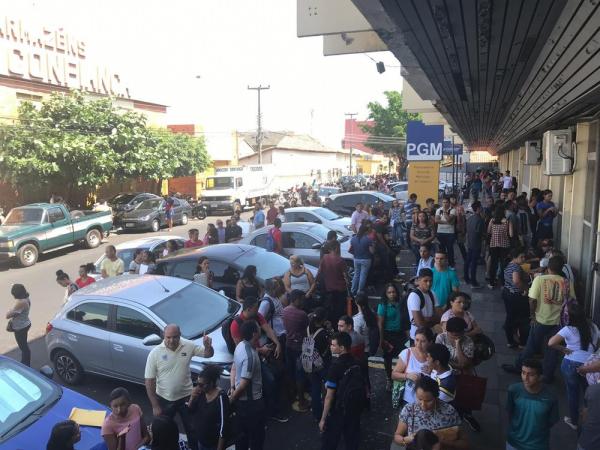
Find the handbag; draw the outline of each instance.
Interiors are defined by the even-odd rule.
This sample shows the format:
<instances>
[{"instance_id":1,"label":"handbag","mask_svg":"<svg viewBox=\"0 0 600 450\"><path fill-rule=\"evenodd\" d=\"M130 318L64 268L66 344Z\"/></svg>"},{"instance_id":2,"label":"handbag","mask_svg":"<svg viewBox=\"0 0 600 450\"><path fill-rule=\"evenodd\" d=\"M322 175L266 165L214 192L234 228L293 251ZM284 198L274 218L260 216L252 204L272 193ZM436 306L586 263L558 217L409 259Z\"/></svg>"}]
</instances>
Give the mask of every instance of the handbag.
<instances>
[{"instance_id":1,"label":"handbag","mask_svg":"<svg viewBox=\"0 0 600 450\"><path fill-rule=\"evenodd\" d=\"M15 331L13 327L13 320L12 318L8 320L6 327L6 331L9 332L13 332Z\"/></svg>"},{"instance_id":2,"label":"handbag","mask_svg":"<svg viewBox=\"0 0 600 450\"><path fill-rule=\"evenodd\" d=\"M406 379L402 380L394 380L392 390L392 405L394 409L399 408L400 404L403 399L404 394L406 385ZM408 366L410 360L411 354L410 348L409 347L407 358L405 371L402 373L406 373Z\"/></svg>"},{"instance_id":3,"label":"handbag","mask_svg":"<svg viewBox=\"0 0 600 450\"><path fill-rule=\"evenodd\" d=\"M460 374L457 376L456 393L454 403L457 408L462 411L466 411L481 410L483 402L485 398L487 382L487 379L476 375L466 374Z\"/></svg>"}]
</instances>

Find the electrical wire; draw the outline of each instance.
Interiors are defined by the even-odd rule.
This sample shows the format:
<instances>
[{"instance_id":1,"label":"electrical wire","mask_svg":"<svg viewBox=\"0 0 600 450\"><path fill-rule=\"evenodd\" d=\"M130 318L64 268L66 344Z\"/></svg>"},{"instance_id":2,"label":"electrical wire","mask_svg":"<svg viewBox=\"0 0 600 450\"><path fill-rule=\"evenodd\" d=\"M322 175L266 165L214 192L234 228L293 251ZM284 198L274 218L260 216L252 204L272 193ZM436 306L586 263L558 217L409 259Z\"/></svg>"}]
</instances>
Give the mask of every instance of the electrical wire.
<instances>
[{"instance_id":1,"label":"electrical wire","mask_svg":"<svg viewBox=\"0 0 600 450\"><path fill-rule=\"evenodd\" d=\"M399 64L398 66L394 65L389 65L385 63L383 64L387 67L385 68L401 68L401 66ZM362 53L374 62L378 63L379 62L384 62L382 61L378 61L373 58L369 55L365 53Z\"/></svg>"}]
</instances>

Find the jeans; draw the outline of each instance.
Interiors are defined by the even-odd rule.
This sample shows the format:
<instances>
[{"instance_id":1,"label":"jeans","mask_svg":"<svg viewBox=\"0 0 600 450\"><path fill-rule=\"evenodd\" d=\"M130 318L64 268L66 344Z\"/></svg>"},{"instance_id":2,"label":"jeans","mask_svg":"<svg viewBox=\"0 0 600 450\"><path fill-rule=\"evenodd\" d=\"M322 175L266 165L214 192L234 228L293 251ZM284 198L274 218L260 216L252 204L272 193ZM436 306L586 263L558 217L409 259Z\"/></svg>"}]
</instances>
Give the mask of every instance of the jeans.
<instances>
[{"instance_id":1,"label":"jeans","mask_svg":"<svg viewBox=\"0 0 600 450\"><path fill-rule=\"evenodd\" d=\"M264 445L265 435L265 426L266 420L264 403L262 399L257 400L240 400L235 403L236 411L236 416L239 427L240 436L235 444L235 450L262 450Z\"/></svg>"},{"instance_id":2,"label":"jeans","mask_svg":"<svg viewBox=\"0 0 600 450\"><path fill-rule=\"evenodd\" d=\"M548 340L559 331L559 325L544 325L536 322L530 329L525 349L518 357L515 365L520 371L523 361L530 358L540 350L543 352L543 368L544 380L549 383L553 381L556 367L558 363L559 354L557 350L552 349L547 346Z\"/></svg>"},{"instance_id":3,"label":"jeans","mask_svg":"<svg viewBox=\"0 0 600 450\"><path fill-rule=\"evenodd\" d=\"M403 245L405 244L405 238L402 227L402 223L398 220L398 221L394 223L393 230L393 240L396 244Z\"/></svg>"},{"instance_id":4,"label":"jeans","mask_svg":"<svg viewBox=\"0 0 600 450\"><path fill-rule=\"evenodd\" d=\"M322 415L323 407L323 400L322 396L323 386L327 372L327 368L323 368L319 371L316 371L310 374L311 392L311 406L313 417L318 421L320 421Z\"/></svg>"},{"instance_id":5,"label":"jeans","mask_svg":"<svg viewBox=\"0 0 600 450\"><path fill-rule=\"evenodd\" d=\"M30 325L22 329L16 330L14 333L17 344L21 352L21 363L27 366L30 366L31 358L31 353L30 349L28 345L27 338L28 332L31 326Z\"/></svg>"},{"instance_id":6,"label":"jeans","mask_svg":"<svg viewBox=\"0 0 600 450\"><path fill-rule=\"evenodd\" d=\"M358 450L360 443L360 414L344 415L341 412L333 410L326 419L325 426L325 430L322 436L322 450L336 450L342 437L344 438L344 450Z\"/></svg>"},{"instance_id":7,"label":"jeans","mask_svg":"<svg viewBox=\"0 0 600 450\"><path fill-rule=\"evenodd\" d=\"M280 395L280 380L276 377L271 368L265 361L261 361L261 369L263 392L265 403L266 414L271 417L281 414L282 409Z\"/></svg>"},{"instance_id":8,"label":"jeans","mask_svg":"<svg viewBox=\"0 0 600 450\"><path fill-rule=\"evenodd\" d=\"M574 361L564 358L561 364L561 372L565 381L569 412L569 416L573 424L577 425L579 417L579 402L580 394L584 389L586 384L583 377L577 373L576 369L584 364L583 363Z\"/></svg>"},{"instance_id":9,"label":"jeans","mask_svg":"<svg viewBox=\"0 0 600 450\"><path fill-rule=\"evenodd\" d=\"M164 415L165 415L173 419L177 413L179 414L186 434L188 443L191 450L198 450L198 439L195 433L192 423L192 417L186 404L188 400L189 396L180 399L175 401L171 401L158 396L159 403Z\"/></svg>"},{"instance_id":10,"label":"jeans","mask_svg":"<svg viewBox=\"0 0 600 450\"><path fill-rule=\"evenodd\" d=\"M363 292L366 284L368 274L372 263L372 259L358 259L354 258L354 274L352 282L351 292L354 296L359 292Z\"/></svg>"},{"instance_id":11,"label":"jeans","mask_svg":"<svg viewBox=\"0 0 600 450\"><path fill-rule=\"evenodd\" d=\"M440 249L445 251L448 256L448 262L450 267L454 267L455 263L454 253L455 233L438 233L437 237L440 244Z\"/></svg>"},{"instance_id":12,"label":"jeans","mask_svg":"<svg viewBox=\"0 0 600 450\"><path fill-rule=\"evenodd\" d=\"M502 291L502 297L504 302L506 313L506 318L504 324L504 329L508 345L512 346L517 345L525 345L527 341L529 333L529 307L528 298L520 293L514 293L505 288ZM514 335L517 330L519 334L519 342L515 342Z\"/></svg>"},{"instance_id":13,"label":"jeans","mask_svg":"<svg viewBox=\"0 0 600 450\"><path fill-rule=\"evenodd\" d=\"M505 268L506 263L506 259L509 249L510 248L498 247L490 247L489 251L490 255L490 268L488 273L488 277L491 285L495 284L498 271L498 264L500 267L500 273L503 273Z\"/></svg>"},{"instance_id":14,"label":"jeans","mask_svg":"<svg viewBox=\"0 0 600 450\"><path fill-rule=\"evenodd\" d=\"M481 252L481 248L468 248L467 253L466 262L464 266L464 278L465 282L473 284L477 283L476 275L477 271L477 265Z\"/></svg>"},{"instance_id":15,"label":"jeans","mask_svg":"<svg viewBox=\"0 0 600 450\"><path fill-rule=\"evenodd\" d=\"M328 315L328 319L332 324L336 324L341 316L346 314L346 306L347 292L343 291L327 291L326 294L325 306L327 310Z\"/></svg>"}]
</instances>

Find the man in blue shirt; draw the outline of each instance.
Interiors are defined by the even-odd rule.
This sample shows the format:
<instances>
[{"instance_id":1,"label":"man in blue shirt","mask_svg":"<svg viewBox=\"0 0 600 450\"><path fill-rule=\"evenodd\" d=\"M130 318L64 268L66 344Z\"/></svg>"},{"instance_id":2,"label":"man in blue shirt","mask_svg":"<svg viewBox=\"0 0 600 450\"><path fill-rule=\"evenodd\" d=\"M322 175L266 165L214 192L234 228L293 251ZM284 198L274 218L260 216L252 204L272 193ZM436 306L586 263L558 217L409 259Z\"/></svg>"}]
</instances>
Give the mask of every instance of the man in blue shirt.
<instances>
[{"instance_id":1,"label":"man in blue shirt","mask_svg":"<svg viewBox=\"0 0 600 450\"><path fill-rule=\"evenodd\" d=\"M551 190L545 190L543 194L543 200L536 205L536 210L539 217L537 232L537 239L553 239L553 231L552 227L554 218L557 214L557 210L555 205L552 201L553 194Z\"/></svg>"},{"instance_id":2,"label":"man in blue shirt","mask_svg":"<svg viewBox=\"0 0 600 450\"><path fill-rule=\"evenodd\" d=\"M552 426L559 421L558 408L558 400L556 394L549 389L542 381L542 366L540 361L533 359L523 361L521 375L522 383L515 383L508 387L507 408L509 419L506 450L550 450L549 439Z\"/></svg>"},{"instance_id":3,"label":"man in blue shirt","mask_svg":"<svg viewBox=\"0 0 600 450\"><path fill-rule=\"evenodd\" d=\"M253 223L255 229L257 229L261 228L265 226L265 215L259 202L255 206L254 210Z\"/></svg>"}]
</instances>

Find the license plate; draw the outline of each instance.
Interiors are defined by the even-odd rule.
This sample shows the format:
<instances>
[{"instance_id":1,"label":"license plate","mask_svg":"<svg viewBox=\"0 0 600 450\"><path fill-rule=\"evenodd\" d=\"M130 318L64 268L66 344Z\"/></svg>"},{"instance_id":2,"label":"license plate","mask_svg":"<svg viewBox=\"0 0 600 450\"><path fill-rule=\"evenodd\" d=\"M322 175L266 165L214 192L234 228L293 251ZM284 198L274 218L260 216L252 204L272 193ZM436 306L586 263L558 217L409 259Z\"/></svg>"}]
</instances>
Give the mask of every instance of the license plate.
<instances>
[{"instance_id":1,"label":"license plate","mask_svg":"<svg viewBox=\"0 0 600 450\"><path fill-rule=\"evenodd\" d=\"M136 225L133 223L127 223L126 222L125 227L133 227Z\"/></svg>"}]
</instances>

